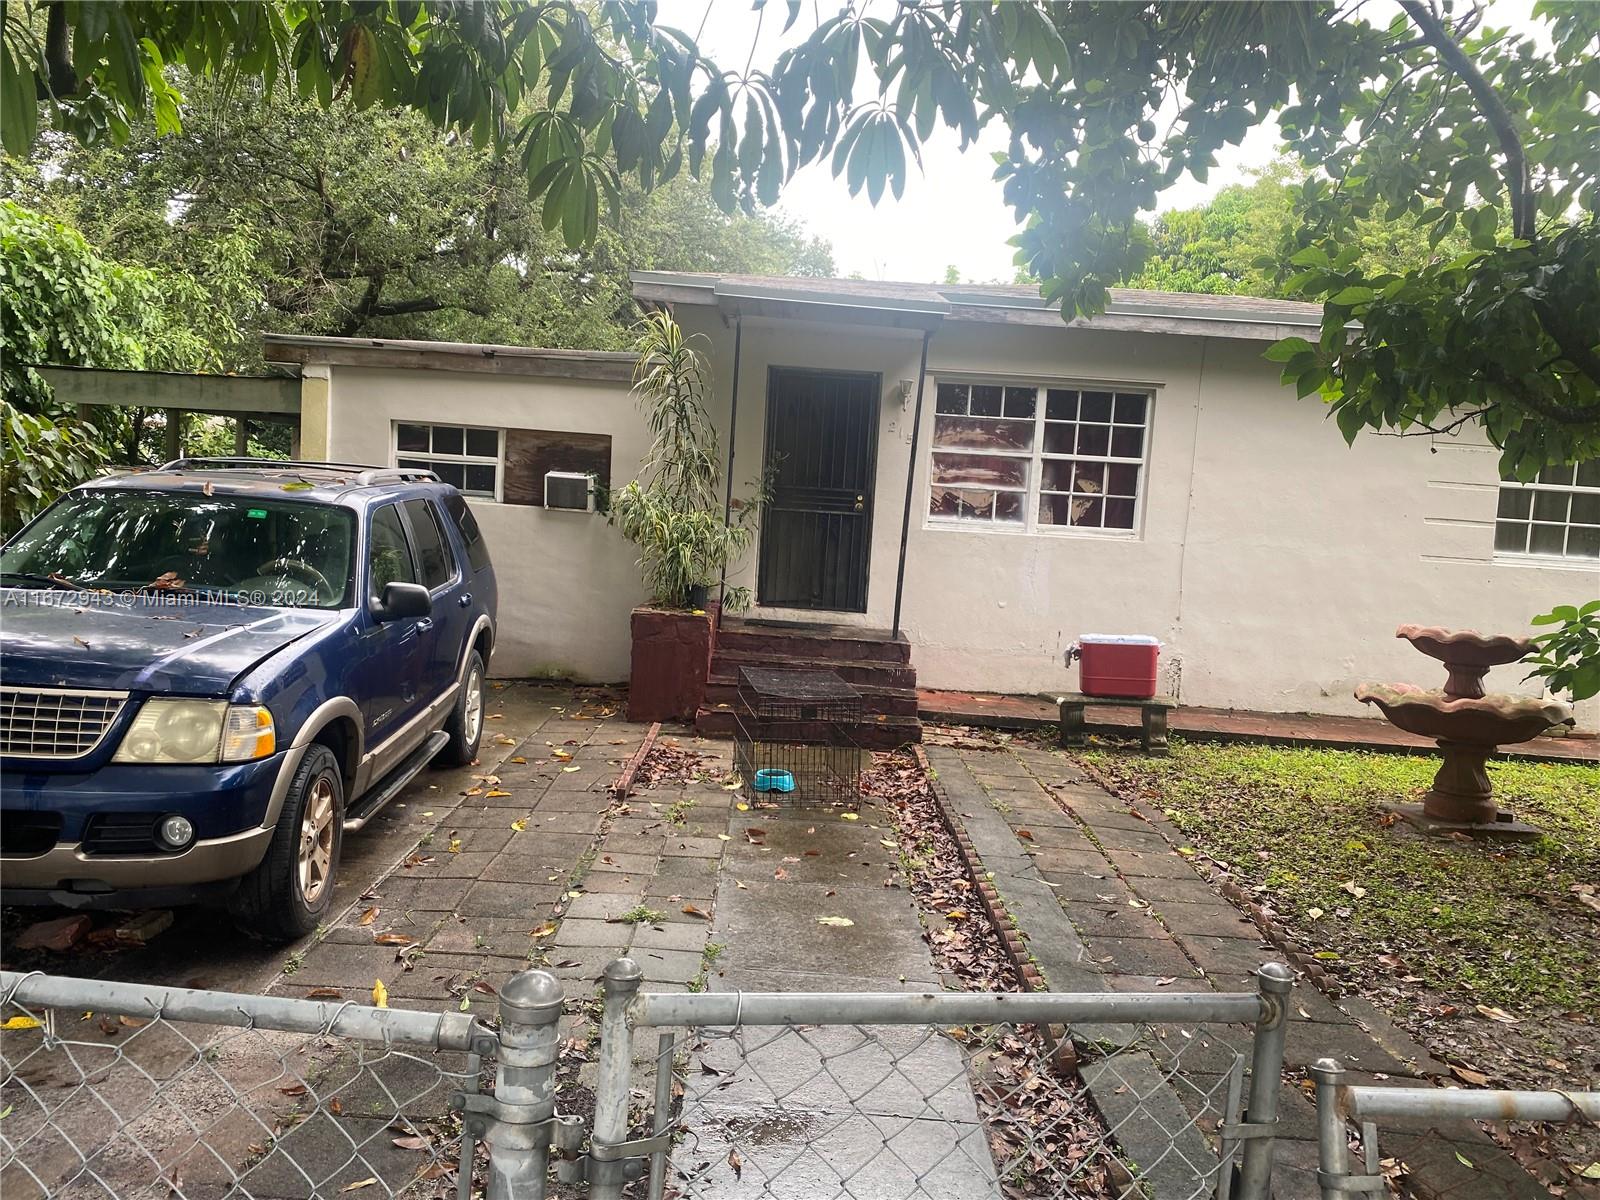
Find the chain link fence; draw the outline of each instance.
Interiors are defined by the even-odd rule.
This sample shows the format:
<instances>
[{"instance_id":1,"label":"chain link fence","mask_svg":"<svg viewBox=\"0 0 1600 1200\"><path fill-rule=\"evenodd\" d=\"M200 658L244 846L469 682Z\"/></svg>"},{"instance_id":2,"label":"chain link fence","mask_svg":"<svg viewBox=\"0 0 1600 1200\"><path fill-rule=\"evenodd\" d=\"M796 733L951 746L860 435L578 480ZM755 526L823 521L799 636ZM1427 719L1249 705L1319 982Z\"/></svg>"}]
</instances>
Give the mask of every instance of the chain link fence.
<instances>
[{"instance_id":1,"label":"chain link fence","mask_svg":"<svg viewBox=\"0 0 1600 1200\"><path fill-rule=\"evenodd\" d=\"M9 1200L145 1200L330 1196L443 1197L458 1194L461 1121L451 1112L451 1096L478 1091L479 1057L472 1046L476 1025L467 1014L406 1012L347 1004L5 973L0 978L5 1026L0 1031L0 1192Z\"/></svg>"},{"instance_id":2,"label":"chain link fence","mask_svg":"<svg viewBox=\"0 0 1600 1200\"><path fill-rule=\"evenodd\" d=\"M707 1200L755 1196L802 1200L886 1200L909 1197L1265 1198L1275 1107L1281 1079L1286 969L1264 968L1260 994L641 994L630 963L609 968L590 1172L595 1200L641 1195L653 1200ZM1207 1023L1242 1025L1254 1030L1252 1072L1265 1086L1249 1087L1244 1056L1203 1063L1193 1031ZM1165 1038L1171 1023L1188 1028L1184 1038Z\"/></svg>"},{"instance_id":3,"label":"chain link fence","mask_svg":"<svg viewBox=\"0 0 1600 1200\"><path fill-rule=\"evenodd\" d=\"M1405 1194L1398 1177L1398 1164L1392 1156L1402 1128L1412 1137L1441 1123L1475 1121L1600 1122L1600 1092L1521 1091L1349 1085L1346 1072L1334 1058L1320 1059L1310 1071L1316 1085L1319 1167L1318 1178L1323 1200L1350 1200L1357 1196ZM1478 1198L1526 1196L1531 1181L1516 1164L1503 1159L1477 1163L1458 1153L1454 1159L1471 1177L1458 1194Z\"/></svg>"}]
</instances>

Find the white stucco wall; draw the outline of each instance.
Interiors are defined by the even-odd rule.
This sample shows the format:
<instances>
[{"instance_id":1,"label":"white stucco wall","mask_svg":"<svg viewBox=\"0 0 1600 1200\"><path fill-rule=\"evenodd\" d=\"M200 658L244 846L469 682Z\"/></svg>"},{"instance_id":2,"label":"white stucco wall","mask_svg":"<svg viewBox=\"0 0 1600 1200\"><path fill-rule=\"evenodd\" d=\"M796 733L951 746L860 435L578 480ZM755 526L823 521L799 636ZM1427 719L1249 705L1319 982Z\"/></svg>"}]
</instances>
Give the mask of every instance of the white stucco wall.
<instances>
[{"instance_id":1,"label":"white stucco wall","mask_svg":"<svg viewBox=\"0 0 1600 1200\"><path fill-rule=\"evenodd\" d=\"M1075 686L1061 655L1080 633L1150 633L1162 639L1164 683L1188 705L1371 716L1350 694L1361 680L1400 680L1439 687L1444 669L1392 635L1404 621L1526 633L1531 614L1600 594L1600 570L1587 566L1535 566L1493 559L1493 525L1497 496L1496 452L1477 441L1362 436L1348 448L1319 402L1295 399L1260 355L1265 343L1204 338L949 323L933 338L915 485L902 621L923 686L1024 693ZM1147 384L1155 390L1140 526L1132 539L1054 530L1036 533L943 526L927 520L927 474L935 379L955 370L1080 383ZM886 626L890 623L911 421L898 381L916 378L919 334L745 319L734 476L741 482L754 474L762 452L767 368L785 365L880 372L883 379L868 611L860 615L757 609L754 615ZM717 383L716 420L725 429L733 328L709 310L684 307L679 320L710 339ZM1516 666L1491 673L1490 687L1538 694ZM1579 706L1580 725L1600 727L1600 701ZM755 553L731 578L754 586Z\"/></svg>"},{"instance_id":2,"label":"white stucco wall","mask_svg":"<svg viewBox=\"0 0 1600 1200\"><path fill-rule=\"evenodd\" d=\"M490 548L499 588L498 637L490 670L500 677L553 676L600 682L624 681L629 672L629 613L644 597L634 550L601 516L469 499ZM521 376L335 366L330 371L327 458L351 462L390 463L393 423L410 421L609 434L612 439L611 480L616 487L634 478L648 447L648 432L626 385Z\"/></svg>"}]
</instances>

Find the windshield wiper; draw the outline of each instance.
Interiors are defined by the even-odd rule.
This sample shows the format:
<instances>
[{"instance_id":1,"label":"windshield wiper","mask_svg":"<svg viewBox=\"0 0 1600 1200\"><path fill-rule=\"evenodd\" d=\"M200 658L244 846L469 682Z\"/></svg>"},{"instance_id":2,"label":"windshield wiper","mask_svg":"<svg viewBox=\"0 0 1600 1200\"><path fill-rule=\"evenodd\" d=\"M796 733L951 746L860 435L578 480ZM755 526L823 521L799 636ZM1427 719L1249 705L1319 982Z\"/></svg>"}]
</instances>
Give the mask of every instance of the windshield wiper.
<instances>
[{"instance_id":1,"label":"windshield wiper","mask_svg":"<svg viewBox=\"0 0 1600 1200\"><path fill-rule=\"evenodd\" d=\"M31 572L21 572L5 571L0 573L0 579L9 580L20 580L49 587L75 591L89 591L86 586L56 574L43 574Z\"/></svg>"}]
</instances>

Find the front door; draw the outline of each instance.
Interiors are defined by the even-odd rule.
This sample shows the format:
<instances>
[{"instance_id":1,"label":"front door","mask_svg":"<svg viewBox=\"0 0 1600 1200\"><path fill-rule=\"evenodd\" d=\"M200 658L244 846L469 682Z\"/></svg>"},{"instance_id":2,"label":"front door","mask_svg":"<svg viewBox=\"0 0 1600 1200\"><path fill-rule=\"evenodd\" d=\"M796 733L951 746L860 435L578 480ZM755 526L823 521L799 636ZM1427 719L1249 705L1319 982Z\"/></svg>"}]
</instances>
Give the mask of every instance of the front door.
<instances>
[{"instance_id":1,"label":"front door","mask_svg":"<svg viewBox=\"0 0 1600 1200\"><path fill-rule=\"evenodd\" d=\"M878 375L775 367L769 370L765 459L773 473L773 493L761 526L757 602L769 606L855 612L866 611L880 383Z\"/></svg>"}]
</instances>

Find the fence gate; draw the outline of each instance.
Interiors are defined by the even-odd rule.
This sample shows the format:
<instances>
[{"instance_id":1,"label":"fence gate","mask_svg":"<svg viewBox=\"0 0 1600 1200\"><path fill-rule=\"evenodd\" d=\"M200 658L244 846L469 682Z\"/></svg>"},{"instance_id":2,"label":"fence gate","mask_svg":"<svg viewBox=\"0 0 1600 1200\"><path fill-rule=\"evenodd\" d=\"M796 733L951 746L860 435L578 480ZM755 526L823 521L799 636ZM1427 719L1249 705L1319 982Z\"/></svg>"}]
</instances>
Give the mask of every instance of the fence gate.
<instances>
[{"instance_id":1,"label":"fence gate","mask_svg":"<svg viewBox=\"0 0 1600 1200\"><path fill-rule=\"evenodd\" d=\"M624 958L606 968L597 1060L577 1067L565 1053L564 1019L581 1020L587 1006L566 1004L557 978L539 970L516 975L499 993L497 1030L468 1012L424 1013L351 1004L0 973L0 1192L12 1197L206 1197L405 1196L443 1200L545 1200L553 1173L559 1200L722 1200L759 1196L800 1200L1015 1197L1267 1200L1291 975L1277 963L1262 968L1258 993L643 994L637 965ZM1202 1056L1197 1032L1209 1024L1251 1027L1250 1055ZM479 1088L493 1059L493 1089Z\"/></svg>"}]
</instances>

